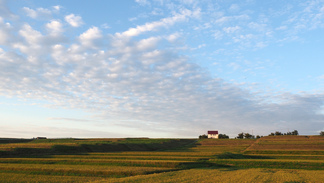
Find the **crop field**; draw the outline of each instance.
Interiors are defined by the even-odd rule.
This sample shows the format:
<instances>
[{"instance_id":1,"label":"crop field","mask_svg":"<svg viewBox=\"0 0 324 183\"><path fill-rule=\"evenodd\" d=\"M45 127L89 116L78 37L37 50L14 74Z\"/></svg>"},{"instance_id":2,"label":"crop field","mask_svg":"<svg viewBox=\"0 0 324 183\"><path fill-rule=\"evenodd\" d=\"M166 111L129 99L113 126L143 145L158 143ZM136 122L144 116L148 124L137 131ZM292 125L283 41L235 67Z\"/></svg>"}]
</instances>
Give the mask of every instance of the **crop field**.
<instances>
[{"instance_id":1,"label":"crop field","mask_svg":"<svg viewBox=\"0 0 324 183\"><path fill-rule=\"evenodd\" d=\"M93 182L97 183L108 182L210 182L214 180L226 182L324 182L324 137L316 136L276 136L274 137L264 137L260 139L206 139L202 140L192 139L149 139L145 138L131 139L6 139L0 139L0 182Z\"/></svg>"}]
</instances>

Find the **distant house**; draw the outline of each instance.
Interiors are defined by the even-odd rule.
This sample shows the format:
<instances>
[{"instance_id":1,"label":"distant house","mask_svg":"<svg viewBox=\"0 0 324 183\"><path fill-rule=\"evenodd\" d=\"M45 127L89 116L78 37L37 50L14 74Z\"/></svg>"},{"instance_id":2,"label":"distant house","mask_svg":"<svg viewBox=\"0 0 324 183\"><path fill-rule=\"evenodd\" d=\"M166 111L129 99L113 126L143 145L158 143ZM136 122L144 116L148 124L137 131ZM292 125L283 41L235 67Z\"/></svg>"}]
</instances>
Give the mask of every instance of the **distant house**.
<instances>
[{"instance_id":1,"label":"distant house","mask_svg":"<svg viewBox=\"0 0 324 183\"><path fill-rule=\"evenodd\" d=\"M213 138L218 139L218 131L208 131L208 138Z\"/></svg>"},{"instance_id":2,"label":"distant house","mask_svg":"<svg viewBox=\"0 0 324 183\"><path fill-rule=\"evenodd\" d=\"M38 137L35 139L48 139L45 137Z\"/></svg>"}]
</instances>

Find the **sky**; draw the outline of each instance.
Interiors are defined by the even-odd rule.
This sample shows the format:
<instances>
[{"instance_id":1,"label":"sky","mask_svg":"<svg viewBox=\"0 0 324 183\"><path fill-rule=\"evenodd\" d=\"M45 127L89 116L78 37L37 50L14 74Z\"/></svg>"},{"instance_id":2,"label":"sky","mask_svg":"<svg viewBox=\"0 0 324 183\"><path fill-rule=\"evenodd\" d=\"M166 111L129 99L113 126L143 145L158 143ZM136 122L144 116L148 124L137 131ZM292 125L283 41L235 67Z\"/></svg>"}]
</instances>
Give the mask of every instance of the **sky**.
<instances>
[{"instance_id":1,"label":"sky","mask_svg":"<svg viewBox=\"0 0 324 183\"><path fill-rule=\"evenodd\" d=\"M233 138L242 132L257 135L267 135L274 131L286 132L296 130L302 135L318 135L324 128L324 0L292 0L288 1L274 0L263 1L253 0L170 0L78 1L0 0L0 137L30 138L41 136L52 138L98 138L142 137L159 138L195 138L212 130L216 130Z\"/></svg>"}]
</instances>

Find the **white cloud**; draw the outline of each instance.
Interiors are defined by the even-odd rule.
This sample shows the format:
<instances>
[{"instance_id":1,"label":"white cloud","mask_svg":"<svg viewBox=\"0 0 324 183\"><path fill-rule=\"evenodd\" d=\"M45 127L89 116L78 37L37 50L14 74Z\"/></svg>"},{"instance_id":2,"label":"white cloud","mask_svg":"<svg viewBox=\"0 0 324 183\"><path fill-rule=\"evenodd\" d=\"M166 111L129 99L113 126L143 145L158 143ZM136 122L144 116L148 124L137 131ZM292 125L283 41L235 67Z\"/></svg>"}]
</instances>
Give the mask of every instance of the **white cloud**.
<instances>
[{"instance_id":1,"label":"white cloud","mask_svg":"<svg viewBox=\"0 0 324 183\"><path fill-rule=\"evenodd\" d=\"M7 18L17 18L17 16L11 12L9 8L7 6L6 0L0 0L0 17Z\"/></svg>"},{"instance_id":2,"label":"white cloud","mask_svg":"<svg viewBox=\"0 0 324 183\"><path fill-rule=\"evenodd\" d=\"M240 10L240 8L238 4L232 4L229 9L229 10L233 12L238 12L236 11Z\"/></svg>"},{"instance_id":3,"label":"white cloud","mask_svg":"<svg viewBox=\"0 0 324 183\"><path fill-rule=\"evenodd\" d=\"M43 36L42 35L40 32L34 29L28 24L24 24L21 30L19 30L19 35L23 38L25 39L26 43L31 46L34 47L41 47L42 41ZM22 52L23 50L23 53L28 53L28 51L21 49ZM23 45L23 43L16 43L16 45ZM24 47L26 48L28 47L26 44L26 47L25 46L21 47L22 48Z\"/></svg>"},{"instance_id":4,"label":"white cloud","mask_svg":"<svg viewBox=\"0 0 324 183\"><path fill-rule=\"evenodd\" d=\"M38 18L50 18L52 14L52 13L49 9L41 8L37 8L36 10L26 7L25 8L24 6L23 11L25 11L27 15L28 16L35 19Z\"/></svg>"},{"instance_id":5,"label":"white cloud","mask_svg":"<svg viewBox=\"0 0 324 183\"><path fill-rule=\"evenodd\" d=\"M250 19L250 17L248 15L244 14L240 15L234 16L223 16L214 21L214 23L219 24L223 24L227 23L231 21L239 20L241 21Z\"/></svg>"},{"instance_id":6,"label":"white cloud","mask_svg":"<svg viewBox=\"0 0 324 183\"><path fill-rule=\"evenodd\" d=\"M178 38L182 35L179 33L175 33L173 34L172 34L166 37L166 39L170 42L174 42L178 39L180 39Z\"/></svg>"},{"instance_id":7,"label":"white cloud","mask_svg":"<svg viewBox=\"0 0 324 183\"><path fill-rule=\"evenodd\" d=\"M83 23L82 17L74 15L75 14L71 14L66 16L65 17L65 21L69 23L71 26L76 27L80 27Z\"/></svg>"},{"instance_id":8,"label":"white cloud","mask_svg":"<svg viewBox=\"0 0 324 183\"><path fill-rule=\"evenodd\" d=\"M324 75L322 75L317 77L319 78L317 79L324 80Z\"/></svg>"},{"instance_id":9,"label":"white cloud","mask_svg":"<svg viewBox=\"0 0 324 183\"><path fill-rule=\"evenodd\" d=\"M157 43L162 39L159 37L151 37L149 38L140 40L137 44L137 50L140 51L147 51L151 49L156 49Z\"/></svg>"},{"instance_id":10,"label":"white cloud","mask_svg":"<svg viewBox=\"0 0 324 183\"><path fill-rule=\"evenodd\" d=\"M57 11L59 11L62 7L58 5L52 7Z\"/></svg>"},{"instance_id":11,"label":"white cloud","mask_svg":"<svg viewBox=\"0 0 324 183\"><path fill-rule=\"evenodd\" d=\"M151 14L156 16L159 15L163 15L164 14L162 9L158 8L154 8L154 9L151 13Z\"/></svg>"},{"instance_id":12,"label":"white cloud","mask_svg":"<svg viewBox=\"0 0 324 183\"><path fill-rule=\"evenodd\" d=\"M37 16L37 15L36 11L31 9L27 7L24 7L23 9L27 14L27 16L34 18L38 17Z\"/></svg>"},{"instance_id":13,"label":"white cloud","mask_svg":"<svg viewBox=\"0 0 324 183\"><path fill-rule=\"evenodd\" d=\"M10 31L12 27L11 27L10 23L5 23L3 19L0 16L0 44L6 44L9 38L10 38L9 34L10 36Z\"/></svg>"},{"instance_id":14,"label":"white cloud","mask_svg":"<svg viewBox=\"0 0 324 183\"><path fill-rule=\"evenodd\" d=\"M146 0L135 0L136 3L138 3L143 6L147 5L151 5L149 4L151 3Z\"/></svg>"},{"instance_id":15,"label":"white cloud","mask_svg":"<svg viewBox=\"0 0 324 183\"><path fill-rule=\"evenodd\" d=\"M105 23L101 25L101 28L105 29L109 29L111 27L106 23Z\"/></svg>"},{"instance_id":16,"label":"white cloud","mask_svg":"<svg viewBox=\"0 0 324 183\"><path fill-rule=\"evenodd\" d=\"M98 40L103 37L102 36L101 30L97 27L91 27L93 28L89 28L86 32L82 33L79 37L81 44L87 47L97 47L98 41Z\"/></svg>"},{"instance_id":17,"label":"white cloud","mask_svg":"<svg viewBox=\"0 0 324 183\"><path fill-rule=\"evenodd\" d=\"M135 28L131 28L124 32L120 33L116 33L116 36L121 37L132 37L140 35L142 33L150 31L157 31L158 28L171 26L177 22L185 21L188 17L193 16L198 16L199 14L199 10L193 11L191 11L187 9L184 9L186 10L182 10L179 14L176 14L172 17L164 18L159 21L157 21L138 26Z\"/></svg>"},{"instance_id":18,"label":"white cloud","mask_svg":"<svg viewBox=\"0 0 324 183\"><path fill-rule=\"evenodd\" d=\"M56 20L52 20L51 22L46 24L46 27L50 33L55 35L58 34L62 33L63 31L63 26L61 22Z\"/></svg>"},{"instance_id":19,"label":"white cloud","mask_svg":"<svg viewBox=\"0 0 324 183\"><path fill-rule=\"evenodd\" d=\"M276 30L287 30L289 28L287 26L283 25L284 26L277 27Z\"/></svg>"},{"instance_id":20,"label":"white cloud","mask_svg":"<svg viewBox=\"0 0 324 183\"><path fill-rule=\"evenodd\" d=\"M223 35L224 34L220 31L215 31L213 35L213 36L216 40L221 39L222 39Z\"/></svg>"},{"instance_id":21,"label":"white cloud","mask_svg":"<svg viewBox=\"0 0 324 183\"><path fill-rule=\"evenodd\" d=\"M233 27L224 27L223 30L224 32L229 33L227 34L233 33L241 29L241 27L237 26Z\"/></svg>"}]
</instances>

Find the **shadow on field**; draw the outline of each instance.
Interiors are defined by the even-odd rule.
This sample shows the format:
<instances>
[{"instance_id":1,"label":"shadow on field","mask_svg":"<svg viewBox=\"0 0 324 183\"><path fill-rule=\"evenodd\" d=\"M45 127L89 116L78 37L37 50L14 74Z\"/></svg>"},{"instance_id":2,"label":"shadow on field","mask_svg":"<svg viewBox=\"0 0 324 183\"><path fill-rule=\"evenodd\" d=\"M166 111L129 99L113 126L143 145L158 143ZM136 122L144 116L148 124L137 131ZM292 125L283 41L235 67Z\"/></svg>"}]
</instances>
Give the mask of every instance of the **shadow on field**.
<instances>
[{"instance_id":1,"label":"shadow on field","mask_svg":"<svg viewBox=\"0 0 324 183\"><path fill-rule=\"evenodd\" d=\"M0 144L4 144L15 143L24 143L33 141L33 139L21 139L7 138L0 138Z\"/></svg>"},{"instance_id":2,"label":"shadow on field","mask_svg":"<svg viewBox=\"0 0 324 183\"><path fill-rule=\"evenodd\" d=\"M252 155L236 154L228 152L226 152L218 155L216 155L217 160L218 159L273 159L272 157L266 156L260 156Z\"/></svg>"},{"instance_id":3,"label":"shadow on field","mask_svg":"<svg viewBox=\"0 0 324 183\"><path fill-rule=\"evenodd\" d=\"M183 170L184 169L211 169L228 168L232 168L232 166L223 164L219 164L211 162L205 161L197 161L195 162L188 162L182 163L176 168L179 168Z\"/></svg>"},{"instance_id":4,"label":"shadow on field","mask_svg":"<svg viewBox=\"0 0 324 183\"><path fill-rule=\"evenodd\" d=\"M11 150L5 151L0 151L0 157L43 157L53 155L66 154L64 155L84 154L96 152L112 152L135 151L185 151L194 146L195 146L196 139L172 139L168 141L163 141L161 142L152 140L152 141L148 143L144 143L140 141L135 141L138 139L127 139L124 141L120 141L112 143L110 142L105 143L83 144L64 145L58 144L54 144L49 148L35 148L37 147L30 148L26 148L16 147ZM33 140L31 140L24 142L29 142Z\"/></svg>"}]
</instances>

